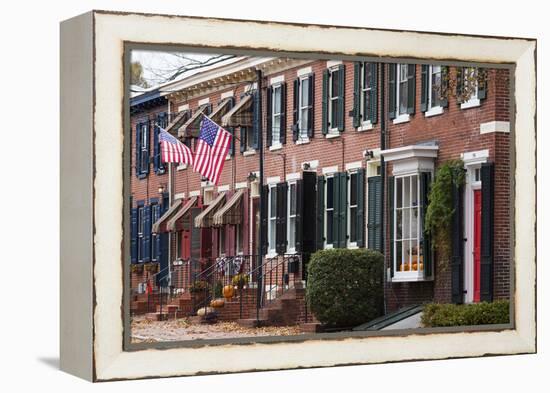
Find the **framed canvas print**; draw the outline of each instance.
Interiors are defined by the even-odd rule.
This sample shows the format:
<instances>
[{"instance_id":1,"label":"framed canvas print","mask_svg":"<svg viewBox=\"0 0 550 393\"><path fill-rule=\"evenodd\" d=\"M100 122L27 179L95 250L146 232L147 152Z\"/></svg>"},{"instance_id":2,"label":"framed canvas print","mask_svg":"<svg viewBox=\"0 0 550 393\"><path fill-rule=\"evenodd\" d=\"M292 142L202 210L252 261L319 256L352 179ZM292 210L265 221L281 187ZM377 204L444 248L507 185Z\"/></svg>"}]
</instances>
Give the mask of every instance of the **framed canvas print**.
<instances>
[{"instance_id":1,"label":"framed canvas print","mask_svg":"<svg viewBox=\"0 0 550 393\"><path fill-rule=\"evenodd\" d=\"M61 369L86 379L99 381L509 354L535 353L536 212L535 39L454 35L348 27L93 11L61 23Z\"/></svg>"}]
</instances>

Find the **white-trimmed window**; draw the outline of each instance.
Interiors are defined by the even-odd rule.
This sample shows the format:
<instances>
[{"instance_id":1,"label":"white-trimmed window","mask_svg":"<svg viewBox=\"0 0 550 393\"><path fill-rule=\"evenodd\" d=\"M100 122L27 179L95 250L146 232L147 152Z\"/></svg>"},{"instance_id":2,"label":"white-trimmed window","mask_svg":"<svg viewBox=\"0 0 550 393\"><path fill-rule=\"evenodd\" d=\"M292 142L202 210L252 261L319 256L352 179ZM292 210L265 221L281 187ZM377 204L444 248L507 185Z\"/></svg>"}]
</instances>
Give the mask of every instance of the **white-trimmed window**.
<instances>
[{"instance_id":1,"label":"white-trimmed window","mask_svg":"<svg viewBox=\"0 0 550 393\"><path fill-rule=\"evenodd\" d=\"M360 109L361 113L362 125L367 125L371 123L371 118L372 108L371 108L374 103L372 101L374 97L372 93L372 88L376 83L375 79L375 75L374 68L378 65L375 63L365 62L362 67L361 80L361 102Z\"/></svg>"},{"instance_id":2,"label":"white-trimmed window","mask_svg":"<svg viewBox=\"0 0 550 393\"><path fill-rule=\"evenodd\" d=\"M478 95L479 91L478 80L478 69L475 67L462 67L462 76L463 92L466 92L469 97L461 103L461 109L466 109L471 107L480 106L480 101Z\"/></svg>"},{"instance_id":3,"label":"white-trimmed window","mask_svg":"<svg viewBox=\"0 0 550 393\"><path fill-rule=\"evenodd\" d=\"M139 167L141 173L147 172L149 163L149 128L148 123L142 123L140 127L140 147L139 145L140 153L140 169Z\"/></svg>"},{"instance_id":4,"label":"white-trimmed window","mask_svg":"<svg viewBox=\"0 0 550 393\"><path fill-rule=\"evenodd\" d=\"M441 65L430 65L429 68L428 92L429 90L428 99L428 109L437 108L441 108L441 96L442 74Z\"/></svg>"},{"instance_id":5,"label":"white-trimmed window","mask_svg":"<svg viewBox=\"0 0 550 393\"><path fill-rule=\"evenodd\" d=\"M326 180L325 187L325 223L324 227L325 231L325 248L332 248L334 241L334 233L333 229L334 223L334 175L327 175Z\"/></svg>"},{"instance_id":6,"label":"white-trimmed window","mask_svg":"<svg viewBox=\"0 0 550 393\"><path fill-rule=\"evenodd\" d=\"M137 260L142 262L143 258L143 250L142 250L145 221L145 213L144 215L145 210L144 206L139 206L137 211L138 213L138 235Z\"/></svg>"},{"instance_id":7,"label":"white-trimmed window","mask_svg":"<svg viewBox=\"0 0 550 393\"><path fill-rule=\"evenodd\" d=\"M159 254L157 239L157 236L161 236L158 234L152 233L151 236L151 260L153 261L157 261ZM151 205L152 215L152 221L155 222L160 218L160 205L157 203L155 203Z\"/></svg>"},{"instance_id":8,"label":"white-trimmed window","mask_svg":"<svg viewBox=\"0 0 550 393\"><path fill-rule=\"evenodd\" d=\"M347 194L348 198L347 205L348 210L347 213L348 218L347 223L348 247L356 247L358 238L357 229L357 219L358 197L359 199L358 190L358 174L356 171L349 173L349 180L347 183Z\"/></svg>"},{"instance_id":9,"label":"white-trimmed window","mask_svg":"<svg viewBox=\"0 0 550 393\"><path fill-rule=\"evenodd\" d=\"M337 120L340 116L338 103L341 97L339 95L342 90L340 86L340 72L341 72L339 67L334 67L329 69L329 76L330 80L329 83L329 110L328 112L330 128L329 131L331 133L338 133Z\"/></svg>"},{"instance_id":10,"label":"white-trimmed window","mask_svg":"<svg viewBox=\"0 0 550 393\"><path fill-rule=\"evenodd\" d=\"M239 255L243 253L243 235L242 231L243 229L243 225L244 224L240 223L235 225L235 251L237 255Z\"/></svg>"},{"instance_id":11,"label":"white-trimmed window","mask_svg":"<svg viewBox=\"0 0 550 393\"><path fill-rule=\"evenodd\" d=\"M276 184L271 184L269 186L268 221L268 254L276 254L276 237L277 215L277 189Z\"/></svg>"},{"instance_id":12,"label":"white-trimmed window","mask_svg":"<svg viewBox=\"0 0 550 393\"><path fill-rule=\"evenodd\" d=\"M397 100L396 101L397 105L396 110L397 115L403 115L407 114L408 106L408 68L408 64L397 64L397 71L396 96Z\"/></svg>"},{"instance_id":13,"label":"white-trimmed window","mask_svg":"<svg viewBox=\"0 0 550 393\"><path fill-rule=\"evenodd\" d=\"M394 195L394 241L393 245L394 265L395 279L417 279L422 277L424 268L423 263L422 214L420 200L420 178L418 174L411 174L413 175L395 176Z\"/></svg>"},{"instance_id":14,"label":"white-trimmed window","mask_svg":"<svg viewBox=\"0 0 550 393\"><path fill-rule=\"evenodd\" d=\"M293 254L296 250L296 224L297 202L297 196L296 189L297 191L297 186L296 182L289 182L288 187L288 209L287 230L288 252Z\"/></svg>"},{"instance_id":15,"label":"white-trimmed window","mask_svg":"<svg viewBox=\"0 0 550 393\"><path fill-rule=\"evenodd\" d=\"M218 255L221 256L225 256L226 252L226 230L225 226L223 226L218 229Z\"/></svg>"},{"instance_id":16,"label":"white-trimmed window","mask_svg":"<svg viewBox=\"0 0 550 393\"><path fill-rule=\"evenodd\" d=\"M279 83L272 86L272 123L272 146L280 145L281 123L282 112L281 103L282 85Z\"/></svg>"},{"instance_id":17,"label":"white-trimmed window","mask_svg":"<svg viewBox=\"0 0 550 393\"><path fill-rule=\"evenodd\" d=\"M298 140L308 140L308 127L309 105L309 76L307 75L300 78L299 89L299 98L298 119L299 129Z\"/></svg>"}]
</instances>

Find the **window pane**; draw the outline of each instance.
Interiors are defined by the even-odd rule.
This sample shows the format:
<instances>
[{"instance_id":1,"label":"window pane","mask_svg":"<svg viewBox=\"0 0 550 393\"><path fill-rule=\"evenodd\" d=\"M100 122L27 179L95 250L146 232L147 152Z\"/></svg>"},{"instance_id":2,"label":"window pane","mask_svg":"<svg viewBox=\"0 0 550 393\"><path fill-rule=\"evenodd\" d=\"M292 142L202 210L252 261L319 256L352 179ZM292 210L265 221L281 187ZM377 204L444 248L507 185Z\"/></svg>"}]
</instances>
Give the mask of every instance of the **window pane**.
<instances>
[{"instance_id":1,"label":"window pane","mask_svg":"<svg viewBox=\"0 0 550 393\"><path fill-rule=\"evenodd\" d=\"M309 105L309 101L308 103L309 97L308 93L309 87L309 79L305 78L307 79L302 79L300 82L300 92L301 96L300 97L301 107L305 107Z\"/></svg>"},{"instance_id":2,"label":"window pane","mask_svg":"<svg viewBox=\"0 0 550 393\"><path fill-rule=\"evenodd\" d=\"M357 208L355 207L351 207L350 210L350 242L356 242L357 240L356 228L357 222Z\"/></svg>"},{"instance_id":3,"label":"window pane","mask_svg":"<svg viewBox=\"0 0 550 393\"><path fill-rule=\"evenodd\" d=\"M339 71L333 71L330 73L331 83L331 97L335 98L336 97L338 96L339 88Z\"/></svg>"},{"instance_id":4,"label":"window pane","mask_svg":"<svg viewBox=\"0 0 550 393\"><path fill-rule=\"evenodd\" d=\"M333 211L331 210L326 212L326 224L327 222L326 229L327 227L326 240L327 244L332 244L333 242Z\"/></svg>"},{"instance_id":5,"label":"window pane","mask_svg":"<svg viewBox=\"0 0 550 393\"><path fill-rule=\"evenodd\" d=\"M407 177L403 178L403 186L404 188L403 193L403 207L409 207L411 206L410 193L410 177Z\"/></svg>"},{"instance_id":6,"label":"window pane","mask_svg":"<svg viewBox=\"0 0 550 393\"><path fill-rule=\"evenodd\" d=\"M417 242L415 241L411 241L411 270L414 271L418 271L418 251Z\"/></svg>"},{"instance_id":7,"label":"window pane","mask_svg":"<svg viewBox=\"0 0 550 393\"><path fill-rule=\"evenodd\" d=\"M330 121L331 125L331 128L336 128L337 124L336 122L338 118L338 106L335 100L333 100L330 102L331 110L331 117Z\"/></svg>"},{"instance_id":8,"label":"window pane","mask_svg":"<svg viewBox=\"0 0 550 393\"><path fill-rule=\"evenodd\" d=\"M404 269L406 271L410 271L410 241L406 240L402 242L403 265L404 263Z\"/></svg>"},{"instance_id":9,"label":"window pane","mask_svg":"<svg viewBox=\"0 0 550 393\"><path fill-rule=\"evenodd\" d=\"M402 195L402 186L403 178L396 178L396 187L395 204L396 208L400 208L403 206Z\"/></svg>"},{"instance_id":10,"label":"window pane","mask_svg":"<svg viewBox=\"0 0 550 393\"><path fill-rule=\"evenodd\" d=\"M270 221L269 226L270 224L269 233L269 248L271 249L275 249L276 241L276 220L274 219L270 219Z\"/></svg>"},{"instance_id":11,"label":"window pane","mask_svg":"<svg viewBox=\"0 0 550 393\"><path fill-rule=\"evenodd\" d=\"M332 209L333 207L333 179L334 178L331 177L327 178L326 189L326 200L327 200L326 204L326 208L328 209Z\"/></svg>"},{"instance_id":12,"label":"window pane","mask_svg":"<svg viewBox=\"0 0 550 393\"><path fill-rule=\"evenodd\" d=\"M355 206L357 205L357 177L358 177L357 173L353 173L350 177L350 205Z\"/></svg>"},{"instance_id":13,"label":"window pane","mask_svg":"<svg viewBox=\"0 0 550 393\"><path fill-rule=\"evenodd\" d=\"M295 217L291 217L290 219L289 217L288 246L290 248L295 248L295 239L296 223L296 219Z\"/></svg>"},{"instance_id":14,"label":"window pane","mask_svg":"<svg viewBox=\"0 0 550 393\"><path fill-rule=\"evenodd\" d=\"M306 135L307 130L308 116L308 109L306 108L304 109L302 109L300 113L300 120L299 124L301 134Z\"/></svg>"},{"instance_id":15,"label":"window pane","mask_svg":"<svg viewBox=\"0 0 550 393\"><path fill-rule=\"evenodd\" d=\"M418 238L418 211L418 207L416 208L409 209L411 210L411 230L410 237L414 239Z\"/></svg>"},{"instance_id":16,"label":"window pane","mask_svg":"<svg viewBox=\"0 0 550 393\"><path fill-rule=\"evenodd\" d=\"M272 132L272 141L275 142L279 142L280 132L280 121L281 119L279 115L273 117Z\"/></svg>"},{"instance_id":17,"label":"window pane","mask_svg":"<svg viewBox=\"0 0 550 393\"><path fill-rule=\"evenodd\" d=\"M403 271L402 260L402 245L400 241L397 241L395 245L396 263L396 267L397 271Z\"/></svg>"},{"instance_id":18,"label":"window pane","mask_svg":"<svg viewBox=\"0 0 550 393\"><path fill-rule=\"evenodd\" d=\"M403 222L402 227L402 239L406 239L410 238L410 209L406 208L404 208L402 212L402 218Z\"/></svg>"},{"instance_id":19,"label":"window pane","mask_svg":"<svg viewBox=\"0 0 550 393\"><path fill-rule=\"evenodd\" d=\"M434 107L440 106L440 98L441 94L440 90L441 82L441 66L432 66L431 83L431 106Z\"/></svg>"},{"instance_id":20,"label":"window pane","mask_svg":"<svg viewBox=\"0 0 550 393\"><path fill-rule=\"evenodd\" d=\"M274 88L273 89L273 114L277 114L281 112L281 87L279 86Z\"/></svg>"},{"instance_id":21,"label":"window pane","mask_svg":"<svg viewBox=\"0 0 550 393\"><path fill-rule=\"evenodd\" d=\"M277 191L275 187L272 187L270 191L271 198L270 205L270 217L274 218L275 216L276 218L276 207Z\"/></svg>"},{"instance_id":22,"label":"window pane","mask_svg":"<svg viewBox=\"0 0 550 393\"><path fill-rule=\"evenodd\" d=\"M290 205L290 210L289 214L293 217L296 213L296 183L295 185L294 183L290 185L290 200L289 207Z\"/></svg>"},{"instance_id":23,"label":"window pane","mask_svg":"<svg viewBox=\"0 0 550 393\"><path fill-rule=\"evenodd\" d=\"M408 64L400 64L399 69L400 70L399 75L399 95L398 99L399 105L399 114L407 113L408 93L408 85L407 81L408 75Z\"/></svg>"},{"instance_id":24,"label":"window pane","mask_svg":"<svg viewBox=\"0 0 550 393\"><path fill-rule=\"evenodd\" d=\"M402 239L403 227L403 212L402 210L398 210L395 212L396 216L396 233L395 238L396 240L400 240Z\"/></svg>"},{"instance_id":25,"label":"window pane","mask_svg":"<svg viewBox=\"0 0 550 393\"><path fill-rule=\"evenodd\" d=\"M411 175L411 181L410 200L411 206L418 206L418 177L417 175L413 175L412 177Z\"/></svg>"}]
</instances>

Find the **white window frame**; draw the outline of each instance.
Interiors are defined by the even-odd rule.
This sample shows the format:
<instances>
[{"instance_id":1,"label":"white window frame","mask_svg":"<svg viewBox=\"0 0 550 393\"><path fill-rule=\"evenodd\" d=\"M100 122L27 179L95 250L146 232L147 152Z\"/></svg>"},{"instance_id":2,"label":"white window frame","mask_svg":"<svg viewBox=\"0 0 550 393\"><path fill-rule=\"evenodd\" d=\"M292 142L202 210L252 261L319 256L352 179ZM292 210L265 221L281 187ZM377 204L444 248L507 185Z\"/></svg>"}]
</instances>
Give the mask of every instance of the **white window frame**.
<instances>
[{"instance_id":1,"label":"white window frame","mask_svg":"<svg viewBox=\"0 0 550 393\"><path fill-rule=\"evenodd\" d=\"M303 104L304 100L304 96L302 87L305 80L308 84L308 92L311 87L309 84L309 75L302 75L299 79L299 83L298 90L299 88L298 97L298 120L297 118L298 126L298 139L295 143L302 143L309 142L308 132L307 127L307 123L309 120L309 118L306 119L306 125L305 129L302 129L303 111L309 116L309 108L310 102L306 105Z\"/></svg>"},{"instance_id":2,"label":"white window frame","mask_svg":"<svg viewBox=\"0 0 550 393\"><path fill-rule=\"evenodd\" d=\"M218 256L220 257L224 257L227 255L226 244L226 230L225 226L221 226L218 230Z\"/></svg>"},{"instance_id":3,"label":"white window frame","mask_svg":"<svg viewBox=\"0 0 550 393\"><path fill-rule=\"evenodd\" d=\"M347 218L348 216L347 223L347 248L353 249L354 248L358 248L357 241L351 242L351 211L352 207L356 209L358 208L358 204L356 199L356 203L353 207L351 204L351 193L352 189L351 186L352 182L351 179L353 175L358 176L358 170L352 170L348 172L349 179L347 182ZM357 199L358 199L359 195L356 195Z\"/></svg>"},{"instance_id":4,"label":"white window frame","mask_svg":"<svg viewBox=\"0 0 550 393\"><path fill-rule=\"evenodd\" d=\"M276 93L277 89L282 96L282 82L272 84L271 99L271 145L270 149L276 149L281 147L280 136L282 131L281 128L281 123L283 108L281 107L279 112L274 112L277 104ZM274 131L275 129L275 119L278 118L279 122L279 127L277 135Z\"/></svg>"},{"instance_id":5,"label":"white window frame","mask_svg":"<svg viewBox=\"0 0 550 393\"><path fill-rule=\"evenodd\" d=\"M332 214L334 215L334 197L333 200L333 207L329 210L327 202L328 200L328 183L329 179L332 179L333 185L334 190L334 173L329 173L331 174L326 174L324 188L325 186L324 199L324 249L330 249L334 248L334 238L332 243L328 243L328 212L331 211L333 212Z\"/></svg>"},{"instance_id":6,"label":"white window frame","mask_svg":"<svg viewBox=\"0 0 550 393\"><path fill-rule=\"evenodd\" d=\"M420 241L422 237L423 226L422 217L423 213L422 209L423 207L420 198L420 179L421 173L415 172L399 175L394 177L393 214L393 244L390 246L393 247L393 266L394 276L392 281L396 282L403 281L425 281L425 265L421 271L418 265L416 271L412 270L412 265L413 261L411 255L408 262L410 266L408 271L401 271L398 269L397 252L397 244L401 245L404 240L409 241L416 240L417 254L417 264L421 250ZM397 209L397 185L398 179L407 179L412 186L411 178L416 175L417 222L416 237L412 238L412 232L411 217L409 217L409 238L403 238L403 230L400 239L397 239L397 215L398 209L402 211L405 209L410 213L414 207L411 203L411 199L412 195L409 190L409 203L405 206L405 188L403 182L402 191L402 207Z\"/></svg>"},{"instance_id":7,"label":"white window frame","mask_svg":"<svg viewBox=\"0 0 550 393\"><path fill-rule=\"evenodd\" d=\"M411 116L407 113L400 113L400 98L401 88L400 86L402 82L401 79L401 70L404 66L407 70L407 77L404 83L408 83L408 64L400 64L402 63L396 65L396 84L395 82L396 87L395 98L396 96L395 102L396 106L395 108L396 116L393 120L393 124L397 124L409 121Z\"/></svg>"},{"instance_id":8,"label":"white window frame","mask_svg":"<svg viewBox=\"0 0 550 393\"><path fill-rule=\"evenodd\" d=\"M288 181L287 202L287 236L288 244L287 253L292 254L296 253L296 231L297 203L297 183L294 179L294 181ZM296 210L293 216L291 213L291 196L293 186L294 190L296 205ZM291 248L290 235L292 233L291 222L292 217L294 220L294 244Z\"/></svg>"},{"instance_id":9,"label":"white window frame","mask_svg":"<svg viewBox=\"0 0 550 393\"><path fill-rule=\"evenodd\" d=\"M142 123L140 126L140 135L141 133L140 142L140 147L139 145L140 151L140 165L139 172L142 173L146 171L146 166L145 164L146 160L143 160L144 153L148 153L149 143L149 128L147 123Z\"/></svg>"},{"instance_id":10,"label":"white window frame","mask_svg":"<svg viewBox=\"0 0 550 393\"><path fill-rule=\"evenodd\" d=\"M440 79L440 83L442 83L441 77L442 77L442 65L429 65L428 76L428 83L427 106L427 110L425 113L425 117L435 116L443 113L443 107L441 104L441 97L439 101L439 105L434 105L432 97L433 89L434 88L433 81L433 75L437 72L441 74ZM439 71L436 72L435 67L439 67Z\"/></svg>"},{"instance_id":11,"label":"white window frame","mask_svg":"<svg viewBox=\"0 0 550 393\"><path fill-rule=\"evenodd\" d=\"M138 262L143 260L142 249L143 248L139 245L142 245L144 232L144 213L145 207L146 206L142 205L137 207L138 223L138 230L137 237L138 235L137 250L137 260Z\"/></svg>"},{"instance_id":12,"label":"white window frame","mask_svg":"<svg viewBox=\"0 0 550 393\"><path fill-rule=\"evenodd\" d=\"M243 223L239 223L235 225L235 254L238 255L243 255L244 251L244 240L242 230L243 232Z\"/></svg>"},{"instance_id":13,"label":"white window frame","mask_svg":"<svg viewBox=\"0 0 550 393\"><path fill-rule=\"evenodd\" d=\"M340 97L339 95L333 96L333 80L334 74L339 72L339 65L328 68L329 72L329 79L328 83L329 87L328 98L328 120L330 124L330 128L328 130L327 136L339 136L340 134L338 127L334 127L334 120L332 115L333 113L333 108L334 102L337 102Z\"/></svg>"},{"instance_id":14,"label":"white window frame","mask_svg":"<svg viewBox=\"0 0 550 393\"><path fill-rule=\"evenodd\" d=\"M372 129L373 126L371 120L366 118L368 114L365 110L366 97L372 89L371 87L367 85L366 76L367 65L371 62L363 62L362 67L363 69L361 73L360 83L361 85L360 107L361 121L361 130Z\"/></svg>"},{"instance_id":15,"label":"white window frame","mask_svg":"<svg viewBox=\"0 0 550 393\"><path fill-rule=\"evenodd\" d=\"M275 215L276 216L272 217L272 199L275 195L275 206L277 206L277 200L276 202L277 193L272 191L277 189L277 184L273 183L268 185L269 189L268 212L268 218L267 216L268 222L268 257L271 257L277 255L276 250L276 227L277 213L275 210ZM272 235L274 240L273 242L271 241Z\"/></svg>"},{"instance_id":16,"label":"white window frame","mask_svg":"<svg viewBox=\"0 0 550 393\"><path fill-rule=\"evenodd\" d=\"M475 93L470 96L468 100L461 103L461 109L467 109L480 106L480 101L478 97L478 84L476 79L475 86ZM472 72L476 77L478 71L477 67L464 67L463 69L462 78L463 78L462 82L465 86L467 80L466 77L466 72Z\"/></svg>"}]
</instances>

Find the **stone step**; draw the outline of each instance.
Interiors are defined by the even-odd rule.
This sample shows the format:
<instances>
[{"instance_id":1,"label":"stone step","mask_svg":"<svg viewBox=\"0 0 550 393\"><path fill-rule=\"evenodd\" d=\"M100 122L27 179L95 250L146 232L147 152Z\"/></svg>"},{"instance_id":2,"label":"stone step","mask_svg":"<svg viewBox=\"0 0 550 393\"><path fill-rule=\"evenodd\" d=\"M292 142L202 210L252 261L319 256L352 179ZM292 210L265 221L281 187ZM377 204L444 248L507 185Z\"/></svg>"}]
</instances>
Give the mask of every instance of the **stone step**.
<instances>
[{"instance_id":1,"label":"stone step","mask_svg":"<svg viewBox=\"0 0 550 393\"><path fill-rule=\"evenodd\" d=\"M237 322L240 326L253 328L258 327L265 326L269 325L269 321L267 319L263 319L261 318L257 320L256 318L250 318L246 319L238 319Z\"/></svg>"}]
</instances>

